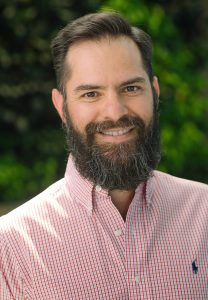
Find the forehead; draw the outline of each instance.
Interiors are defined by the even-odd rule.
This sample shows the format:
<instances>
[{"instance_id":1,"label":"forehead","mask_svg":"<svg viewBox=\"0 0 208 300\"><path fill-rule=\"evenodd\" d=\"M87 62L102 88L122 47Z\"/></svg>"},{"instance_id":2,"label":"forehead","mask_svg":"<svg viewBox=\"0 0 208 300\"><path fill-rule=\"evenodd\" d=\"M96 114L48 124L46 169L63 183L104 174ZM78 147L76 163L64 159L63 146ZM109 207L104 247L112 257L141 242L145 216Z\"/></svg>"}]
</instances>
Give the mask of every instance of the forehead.
<instances>
[{"instance_id":1,"label":"forehead","mask_svg":"<svg viewBox=\"0 0 208 300\"><path fill-rule=\"evenodd\" d=\"M70 71L70 79L74 76L82 78L84 76L93 77L93 75L98 78L108 74L109 78L109 73L113 76L117 77L118 75L125 76L144 75L145 71L143 67L141 55L140 51L138 47L134 41L130 38L125 36L121 36L119 37L104 37L98 40L82 40L74 43L70 48L67 54L65 64L66 68ZM138 74L131 74L136 73Z\"/></svg>"}]
</instances>

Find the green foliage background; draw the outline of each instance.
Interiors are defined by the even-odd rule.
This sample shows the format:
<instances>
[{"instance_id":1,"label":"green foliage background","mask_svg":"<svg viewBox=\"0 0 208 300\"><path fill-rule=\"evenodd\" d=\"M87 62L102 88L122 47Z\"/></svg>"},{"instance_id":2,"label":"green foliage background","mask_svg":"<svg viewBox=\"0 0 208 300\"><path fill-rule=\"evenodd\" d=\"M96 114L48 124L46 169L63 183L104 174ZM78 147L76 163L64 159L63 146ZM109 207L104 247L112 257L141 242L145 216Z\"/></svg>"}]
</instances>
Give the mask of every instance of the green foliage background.
<instances>
[{"instance_id":1,"label":"green foliage background","mask_svg":"<svg viewBox=\"0 0 208 300\"><path fill-rule=\"evenodd\" d=\"M118 0L101 1L91 0L80 2L73 0L1 0L0 11L0 117L0 201L9 203L26 200L38 193L53 182L62 177L67 159L65 144L60 121L52 106L50 93L55 81L49 48L50 42L58 30L71 20L86 13L111 9L119 11L133 24L139 26L148 32L152 37L154 46L153 65L161 86L161 119L163 156L159 169L175 175L208 183L208 125L207 121L208 113L208 100L207 77L208 63L207 58L208 42L208 3L204 0L191 2L186 0L182 3L176 0L172 1L162 1L134 0L130 1Z\"/></svg>"}]
</instances>

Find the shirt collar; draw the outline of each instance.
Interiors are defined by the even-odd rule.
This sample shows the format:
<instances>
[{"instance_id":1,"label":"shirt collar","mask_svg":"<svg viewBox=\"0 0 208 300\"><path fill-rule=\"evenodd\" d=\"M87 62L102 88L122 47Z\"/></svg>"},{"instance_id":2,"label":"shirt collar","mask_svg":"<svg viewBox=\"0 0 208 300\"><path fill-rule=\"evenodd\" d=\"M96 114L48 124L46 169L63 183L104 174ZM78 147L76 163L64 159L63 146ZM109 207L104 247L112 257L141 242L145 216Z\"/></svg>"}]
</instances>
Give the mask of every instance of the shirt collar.
<instances>
[{"instance_id":1,"label":"shirt collar","mask_svg":"<svg viewBox=\"0 0 208 300\"><path fill-rule=\"evenodd\" d=\"M148 180L147 180L143 186L143 198L147 206L147 208L151 206L152 204L153 195L154 185L154 170L151 175Z\"/></svg>"},{"instance_id":2,"label":"shirt collar","mask_svg":"<svg viewBox=\"0 0 208 300\"><path fill-rule=\"evenodd\" d=\"M76 167L71 154L69 157L65 174L65 178L67 187L72 198L75 202L79 203L87 210L90 215L93 209L93 199L97 193L101 194L106 197L108 196L108 192L100 187L95 185L87 179L81 176ZM148 208L151 205L152 201L153 192L153 188L154 172L153 172L150 178L143 184L139 185L135 192L135 195L138 191L145 202ZM141 194L139 191L142 189Z\"/></svg>"},{"instance_id":3,"label":"shirt collar","mask_svg":"<svg viewBox=\"0 0 208 300\"><path fill-rule=\"evenodd\" d=\"M66 184L68 189L71 196L74 201L83 205L88 212L91 213L93 208L92 199L92 195L94 186L90 181L83 177L81 175L76 168L73 159L72 155L70 155L68 161L66 170L65 175Z\"/></svg>"}]
</instances>

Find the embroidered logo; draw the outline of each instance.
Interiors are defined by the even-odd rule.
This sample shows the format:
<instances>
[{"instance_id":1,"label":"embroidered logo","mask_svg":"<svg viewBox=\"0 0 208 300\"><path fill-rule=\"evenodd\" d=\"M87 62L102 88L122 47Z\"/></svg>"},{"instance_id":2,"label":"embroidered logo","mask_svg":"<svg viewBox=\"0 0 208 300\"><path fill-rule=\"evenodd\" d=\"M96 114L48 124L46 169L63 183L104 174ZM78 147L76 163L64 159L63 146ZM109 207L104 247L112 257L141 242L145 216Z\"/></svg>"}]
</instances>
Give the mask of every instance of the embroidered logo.
<instances>
[{"instance_id":1,"label":"embroidered logo","mask_svg":"<svg viewBox=\"0 0 208 300\"><path fill-rule=\"evenodd\" d=\"M196 258L192 263L192 270L194 274L197 274L198 272L198 267L196 263Z\"/></svg>"}]
</instances>

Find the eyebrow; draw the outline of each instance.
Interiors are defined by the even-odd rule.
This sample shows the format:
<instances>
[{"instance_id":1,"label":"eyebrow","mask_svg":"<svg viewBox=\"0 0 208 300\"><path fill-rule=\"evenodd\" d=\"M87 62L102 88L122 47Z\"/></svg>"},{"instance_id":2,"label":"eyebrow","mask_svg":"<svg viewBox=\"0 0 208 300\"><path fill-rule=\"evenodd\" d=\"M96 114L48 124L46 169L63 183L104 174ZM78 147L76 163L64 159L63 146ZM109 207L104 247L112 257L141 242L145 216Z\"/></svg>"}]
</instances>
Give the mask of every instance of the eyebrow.
<instances>
[{"instance_id":1,"label":"eyebrow","mask_svg":"<svg viewBox=\"0 0 208 300\"><path fill-rule=\"evenodd\" d=\"M120 86L123 86L136 83L145 83L146 81L144 77L137 77L130 79L126 81L122 82Z\"/></svg>"},{"instance_id":2,"label":"eyebrow","mask_svg":"<svg viewBox=\"0 0 208 300\"><path fill-rule=\"evenodd\" d=\"M84 91L97 89L104 88L104 87L96 85L88 84L84 84L77 86L74 90L75 92Z\"/></svg>"},{"instance_id":3,"label":"eyebrow","mask_svg":"<svg viewBox=\"0 0 208 300\"><path fill-rule=\"evenodd\" d=\"M86 91L99 89L103 89L106 87L97 85L89 84L82 84L78 86L73 90L76 92L82 91ZM146 81L144 77L135 77L123 82L118 86L122 87L130 84L139 83L145 83Z\"/></svg>"}]
</instances>

